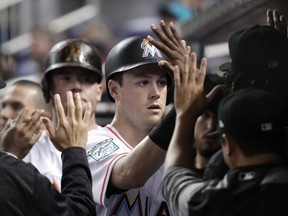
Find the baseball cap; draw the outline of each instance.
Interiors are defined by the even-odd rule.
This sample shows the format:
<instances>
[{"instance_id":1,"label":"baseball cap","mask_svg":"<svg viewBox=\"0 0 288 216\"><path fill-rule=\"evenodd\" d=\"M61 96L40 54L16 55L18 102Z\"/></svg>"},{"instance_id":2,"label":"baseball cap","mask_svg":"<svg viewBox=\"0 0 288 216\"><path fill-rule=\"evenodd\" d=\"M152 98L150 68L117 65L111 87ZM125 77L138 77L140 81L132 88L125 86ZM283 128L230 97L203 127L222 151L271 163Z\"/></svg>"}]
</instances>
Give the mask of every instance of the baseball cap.
<instances>
[{"instance_id":1,"label":"baseball cap","mask_svg":"<svg viewBox=\"0 0 288 216\"><path fill-rule=\"evenodd\" d=\"M234 92L223 98L219 105L218 114L218 123L217 130L212 132L207 135L212 136L219 135L223 133L236 137L251 137L274 134L285 133L284 107L282 102L279 97L267 91L261 89L249 88L245 88Z\"/></svg>"},{"instance_id":2,"label":"baseball cap","mask_svg":"<svg viewBox=\"0 0 288 216\"><path fill-rule=\"evenodd\" d=\"M4 88L5 86L6 88L6 82L0 79L0 89Z\"/></svg>"},{"instance_id":3,"label":"baseball cap","mask_svg":"<svg viewBox=\"0 0 288 216\"><path fill-rule=\"evenodd\" d=\"M287 70L288 60L287 50L288 48L288 40L284 34L273 27L265 25L253 25L237 31L233 33L229 39L229 50L231 62L227 62L219 66L220 71L228 71L230 70L234 73L254 74L259 73L263 74L268 73L272 73L279 72Z\"/></svg>"}]
</instances>

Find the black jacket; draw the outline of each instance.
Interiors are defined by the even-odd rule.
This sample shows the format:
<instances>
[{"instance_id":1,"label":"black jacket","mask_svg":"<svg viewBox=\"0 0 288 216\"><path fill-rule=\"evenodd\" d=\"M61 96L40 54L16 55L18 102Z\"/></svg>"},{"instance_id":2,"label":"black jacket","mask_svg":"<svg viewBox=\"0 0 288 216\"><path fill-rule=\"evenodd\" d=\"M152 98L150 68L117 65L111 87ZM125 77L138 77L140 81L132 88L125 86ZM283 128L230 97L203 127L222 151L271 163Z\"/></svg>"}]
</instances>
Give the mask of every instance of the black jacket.
<instances>
[{"instance_id":1,"label":"black jacket","mask_svg":"<svg viewBox=\"0 0 288 216\"><path fill-rule=\"evenodd\" d=\"M168 169L164 177L164 196L167 200L168 205L172 211L177 215L206 216L255 216L288 215L287 201L288 199L288 168L284 166L280 166L269 164L263 165L241 167L229 170L224 179L202 180L190 169L175 166Z\"/></svg>"},{"instance_id":2,"label":"black jacket","mask_svg":"<svg viewBox=\"0 0 288 216\"><path fill-rule=\"evenodd\" d=\"M73 147L64 150L62 154L63 168L63 174L61 183L62 187L62 193L57 192L56 188L51 183L45 176L42 176L34 166L26 163L5 153L0 152L0 214L4 216L51 216L59 215L64 216L96 216L95 206L92 195L91 176L87 160L85 149Z\"/></svg>"}]
</instances>

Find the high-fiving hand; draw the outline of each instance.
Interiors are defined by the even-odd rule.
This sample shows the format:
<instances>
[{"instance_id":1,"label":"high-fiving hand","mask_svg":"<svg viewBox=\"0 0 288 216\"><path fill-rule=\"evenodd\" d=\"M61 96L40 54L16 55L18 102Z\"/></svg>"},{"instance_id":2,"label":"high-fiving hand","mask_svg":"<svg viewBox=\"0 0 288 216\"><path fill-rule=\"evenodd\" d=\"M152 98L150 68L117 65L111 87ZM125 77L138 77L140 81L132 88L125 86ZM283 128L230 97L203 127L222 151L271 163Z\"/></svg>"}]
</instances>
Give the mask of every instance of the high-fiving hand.
<instances>
[{"instance_id":1,"label":"high-fiving hand","mask_svg":"<svg viewBox=\"0 0 288 216\"><path fill-rule=\"evenodd\" d=\"M175 66L173 71L174 75L174 82L175 86L174 97L174 101L177 117L188 112L192 112L196 116L205 108L207 101L204 92L204 81L206 73L207 66L207 62L206 58L202 58L200 69L197 69L197 57L195 53L192 53L190 56L186 54L184 56L184 69L179 71L179 66Z\"/></svg>"},{"instance_id":2,"label":"high-fiving hand","mask_svg":"<svg viewBox=\"0 0 288 216\"><path fill-rule=\"evenodd\" d=\"M73 98L72 92L68 91L67 94L67 113L66 115L61 102L60 96L57 93L54 97L55 108L58 120L58 124L55 129L49 119L45 118L44 122L49 133L51 140L55 146L60 152L67 148L72 147L81 147L85 148L87 140L88 128L88 124L91 114L91 103L88 103L88 107L83 116L83 109L79 93L76 93Z\"/></svg>"},{"instance_id":3,"label":"high-fiving hand","mask_svg":"<svg viewBox=\"0 0 288 216\"><path fill-rule=\"evenodd\" d=\"M163 53L165 54L169 61L169 62L164 60L160 61L158 65L168 68L171 72L173 66L177 65L181 68L179 69L182 70L184 66L184 55L187 54L189 55L191 51L191 47L186 45L186 41L181 39L175 27L172 22L167 25L163 20L162 21L161 19L160 24L161 29L157 28L157 26L153 24L151 25L151 29L159 39L159 41L150 36L146 38Z\"/></svg>"},{"instance_id":4,"label":"high-fiving hand","mask_svg":"<svg viewBox=\"0 0 288 216\"><path fill-rule=\"evenodd\" d=\"M274 27L276 29L281 32L287 37L287 25L286 20L284 15L280 15L277 9L271 10L273 9L268 9L266 13L267 23L267 25Z\"/></svg>"},{"instance_id":5,"label":"high-fiving hand","mask_svg":"<svg viewBox=\"0 0 288 216\"><path fill-rule=\"evenodd\" d=\"M23 108L18 115L16 119L12 120L8 120L0 135L0 150L11 153L16 156L20 159L23 159L28 153L32 147L40 137L42 132L42 127L41 129L42 121L42 116L45 110L37 110L30 116L28 108Z\"/></svg>"}]
</instances>

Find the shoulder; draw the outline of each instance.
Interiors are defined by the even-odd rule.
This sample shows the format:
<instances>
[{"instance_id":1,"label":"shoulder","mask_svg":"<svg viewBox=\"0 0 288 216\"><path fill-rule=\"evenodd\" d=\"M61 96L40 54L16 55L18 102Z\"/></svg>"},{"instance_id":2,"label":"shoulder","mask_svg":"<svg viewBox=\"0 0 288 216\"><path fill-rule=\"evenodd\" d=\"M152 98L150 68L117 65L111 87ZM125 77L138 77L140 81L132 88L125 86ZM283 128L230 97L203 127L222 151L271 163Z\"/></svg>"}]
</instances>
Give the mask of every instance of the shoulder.
<instances>
[{"instance_id":1,"label":"shoulder","mask_svg":"<svg viewBox=\"0 0 288 216\"><path fill-rule=\"evenodd\" d=\"M283 183L288 184L288 167L284 166L276 166L267 173L265 177L262 181L261 184L276 183Z\"/></svg>"},{"instance_id":2,"label":"shoulder","mask_svg":"<svg viewBox=\"0 0 288 216\"><path fill-rule=\"evenodd\" d=\"M87 151L88 150L92 148L95 148L95 146L103 148L101 147L105 146L114 147L127 150L131 150L132 148L124 139L118 132L115 128L110 125L106 125L108 126L98 128L90 131L88 133L88 139L86 147Z\"/></svg>"},{"instance_id":3,"label":"shoulder","mask_svg":"<svg viewBox=\"0 0 288 216\"><path fill-rule=\"evenodd\" d=\"M88 135L88 139L86 147L86 150L89 161L91 162L90 159L93 161L99 161L97 162L104 161L109 161L115 157L119 155L127 154L132 148L125 141L116 130L116 129L111 126L107 126L99 128L89 131Z\"/></svg>"},{"instance_id":4,"label":"shoulder","mask_svg":"<svg viewBox=\"0 0 288 216\"><path fill-rule=\"evenodd\" d=\"M26 163L23 161L5 153L1 152L0 153L0 174L1 176L5 176L13 179L13 178L17 179L21 182L27 177L31 177L35 174L32 173L38 174L38 172L36 168L31 164L30 163ZM16 176L21 176L21 179L20 179ZM26 179L31 179L29 178L28 178Z\"/></svg>"}]
</instances>

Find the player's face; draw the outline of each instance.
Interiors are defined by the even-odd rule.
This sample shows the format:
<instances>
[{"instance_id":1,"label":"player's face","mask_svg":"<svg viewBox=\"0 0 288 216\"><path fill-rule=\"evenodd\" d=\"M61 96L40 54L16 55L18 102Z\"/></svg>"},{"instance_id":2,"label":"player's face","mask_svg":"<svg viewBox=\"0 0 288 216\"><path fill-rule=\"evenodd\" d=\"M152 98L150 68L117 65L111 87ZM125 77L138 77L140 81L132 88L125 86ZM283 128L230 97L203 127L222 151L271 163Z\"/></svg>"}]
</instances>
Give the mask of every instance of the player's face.
<instances>
[{"instance_id":1,"label":"player's face","mask_svg":"<svg viewBox=\"0 0 288 216\"><path fill-rule=\"evenodd\" d=\"M52 98L54 94L59 94L65 110L67 106L67 98L66 94L69 90L73 93L79 93L81 98L84 110L88 102L91 102L92 108L92 112L95 113L96 111L96 107L97 103L101 100L102 92L102 84L97 83L97 78L94 73L87 70L80 68L76 68L70 67L68 68L64 68L54 73L52 77Z\"/></svg>"},{"instance_id":2,"label":"player's face","mask_svg":"<svg viewBox=\"0 0 288 216\"><path fill-rule=\"evenodd\" d=\"M213 131L216 130L217 126L217 116L212 113L208 111L206 111L200 116L199 116L197 120L195 125L194 138L194 145L198 153L203 157L209 159L215 152L221 148L221 145L220 140L218 136L212 137L207 137L208 133Z\"/></svg>"},{"instance_id":3,"label":"player's face","mask_svg":"<svg viewBox=\"0 0 288 216\"><path fill-rule=\"evenodd\" d=\"M145 130L149 130L157 124L162 117L165 110L166 105L167 93L167 74L163 71L156 65L148 65L142 66L126 72L123 75L123 82L122 86L118 86L118 90L117 95L115 99L116 109L120 113L121 118L125 118L125 121L129 124L135 125L135 127L140 127Z\"/></svg>"},{"instance_id":4,"label":"player's face","mask_svg":"<svg viewBox=\"0 0 288 216\"><path fill-rule=\"evenodd\" d=\"M30 108L31 113L36 109L35 104L33 100L38 91L34 88L31 88L23 86L10 86L5 93L5 94L1 100L1 104L2 106L0 114L0 129L2 130L8 119L15 119L19 113L22 109L22 108L26 107Z\"/></svg>"}]
</instances>

